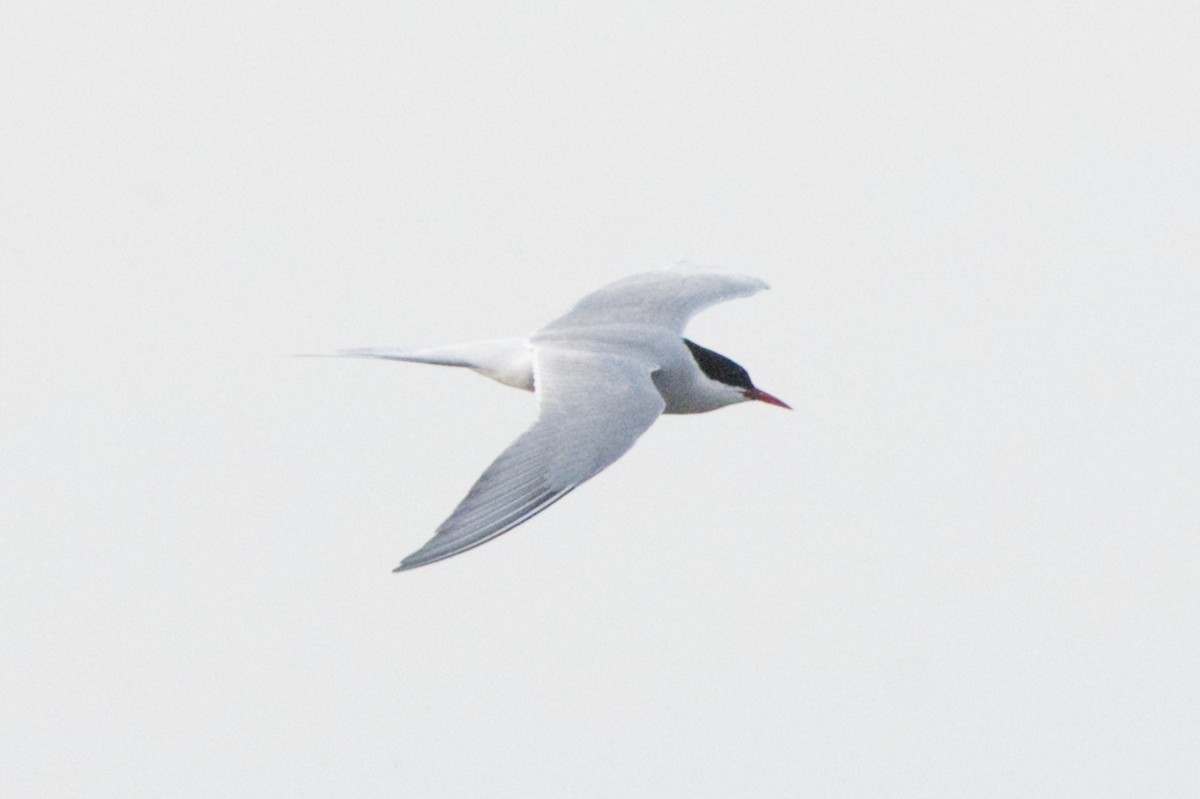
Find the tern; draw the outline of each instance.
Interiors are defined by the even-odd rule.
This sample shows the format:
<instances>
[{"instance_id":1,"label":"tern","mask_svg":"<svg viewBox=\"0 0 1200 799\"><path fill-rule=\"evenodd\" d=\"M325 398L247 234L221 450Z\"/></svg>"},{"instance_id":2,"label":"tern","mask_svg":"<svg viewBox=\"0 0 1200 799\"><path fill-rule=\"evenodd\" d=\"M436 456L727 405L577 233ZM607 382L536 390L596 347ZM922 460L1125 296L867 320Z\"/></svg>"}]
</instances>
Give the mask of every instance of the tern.
<instances>
[{"instance_id":1,"label":"tern","mask_svg":"<svg viewBox=\"0 0 1200 799\"><path fill-rule=\"evenodd\" d=\"M396 573L430 564L470 550L526 522L619 459L661 414L695 414L753 400L790 409L783 401L755 386L746 370L732 360L682 337L690 317L717 303L754 294L769 287L759 278L679 264L669 269L630 276L589 293L569 311L526 338L501 339L422 349L365 348L338 351L337 356L362 357L468 368L506 385L534 392L540 413L534 424L497 457L426 544L399 563Z\"/></svg>"}]
</instances>

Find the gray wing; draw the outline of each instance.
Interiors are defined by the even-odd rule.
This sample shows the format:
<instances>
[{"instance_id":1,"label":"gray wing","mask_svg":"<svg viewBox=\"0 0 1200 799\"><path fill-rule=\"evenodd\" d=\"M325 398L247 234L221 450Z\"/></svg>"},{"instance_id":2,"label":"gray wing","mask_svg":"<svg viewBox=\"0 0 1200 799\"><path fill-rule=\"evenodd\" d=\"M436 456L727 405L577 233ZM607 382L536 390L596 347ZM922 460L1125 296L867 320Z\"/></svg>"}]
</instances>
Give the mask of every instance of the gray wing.
<instances>
[{"instance_id":1,"label":"gray wing","mask_svg":"<svg viewBox=\"0 0 1200 799\"><path fill-rule=\"evenodd\" d=\"M447 520L440 525L432 539L419 550L405 558L395 571L403 571L447 558L484 543L526 521L617 460L660 415L665 405L650 376L657 365L640 360L578 349L539 347L534 352L535 385L540 407L539 419L489 466Z\"/></svg>"},{"instance_id":2,"label":"gray wing","mask_svg":"<svg viewBox=\"0 0 1200 799\"><path fill-rule=\"evenodd\" d=\"M584 297L569 312L547 325L545 331L604 324L627 323L663 326L681 335L690 317L712 305L735 298L749 296L769 287L763 280L749 276L728 273L709 268L682 264L666 270L637 274L608 285Z\"/></svg>"}]
</instances>

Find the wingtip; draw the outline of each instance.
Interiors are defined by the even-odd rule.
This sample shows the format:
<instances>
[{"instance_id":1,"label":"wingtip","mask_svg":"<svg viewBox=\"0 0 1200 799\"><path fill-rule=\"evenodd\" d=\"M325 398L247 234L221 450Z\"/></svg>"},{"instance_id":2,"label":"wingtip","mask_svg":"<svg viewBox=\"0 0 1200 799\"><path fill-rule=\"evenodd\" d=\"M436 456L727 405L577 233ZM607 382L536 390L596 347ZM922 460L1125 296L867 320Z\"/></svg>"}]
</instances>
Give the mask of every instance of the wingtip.
<instances>
[{"instance_id":1,"label":"wingtip","mask_svg":"<svg viewBox=\"0 0 1200 799\"><path fill-rule=\"evenodd\" d=\"M413 556L409 556L402 560L399 565L392 570L393 574L411 570L428 564L434 562L440 558L428 559L418 559Z\"/></svg>"},{"instance_id":2,"label":"wingtip","mask_svg":"<svg viewBox=\"0 0 1200 799\"><path fill-rule=\"evenodd\" d=\"M770 285L760 278L737 271L726 268L716 264L700 261L680 260L666 267L663 271L669 271L691 273L710 273L727 277L744 279L754 286L754 290L763 290L770 289Z\"/></svg>"}]
</instances>

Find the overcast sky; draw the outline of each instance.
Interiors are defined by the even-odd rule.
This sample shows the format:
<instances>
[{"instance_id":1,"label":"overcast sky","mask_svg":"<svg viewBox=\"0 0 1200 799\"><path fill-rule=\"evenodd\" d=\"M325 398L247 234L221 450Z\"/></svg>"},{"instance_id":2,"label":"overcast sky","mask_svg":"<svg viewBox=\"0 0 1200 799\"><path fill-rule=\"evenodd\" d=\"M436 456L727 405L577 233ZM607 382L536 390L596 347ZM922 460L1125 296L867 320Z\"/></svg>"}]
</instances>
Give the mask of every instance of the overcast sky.
<instances>
[{"instance_id":1,"label":"overcast sky","mask_svg":"<svg viewBox=\"0 0 1200 799\"><path fill-rule=\"evenodd\" d=\"M0 648L0 794L17 797L761 797L1200 796L1200 56L1200 8L1193 2L616 4L15 2L0 15ZM686 258L763 277L773 289L698 316L688 337L735 359L795 412L754 404L660 421L623 460L534 521L461 557L397 576L389 570L425 542L489 461L534 418L532 397L466 373L416 365L288 358L343 347L441 343L529 333L599 284Z\"/></svg>"}]
</instances>

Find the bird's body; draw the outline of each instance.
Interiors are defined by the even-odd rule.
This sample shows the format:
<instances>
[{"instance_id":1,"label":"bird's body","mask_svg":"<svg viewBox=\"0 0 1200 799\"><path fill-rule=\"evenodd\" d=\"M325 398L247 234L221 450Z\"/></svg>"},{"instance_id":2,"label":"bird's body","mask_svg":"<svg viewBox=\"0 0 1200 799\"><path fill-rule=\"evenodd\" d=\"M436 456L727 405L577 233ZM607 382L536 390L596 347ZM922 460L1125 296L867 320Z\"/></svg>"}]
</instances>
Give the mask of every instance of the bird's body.
<instances>
[{"instance_id":1,"label":"bird's body","mask_svg":"<svg viewBox=\"0 0 1200 799\"><path fill-rule=\"evenodd\" d=\"M635 275L602 288L584 297L573 309L525 339L502 339L415 350L381 349L344 350L341 355L467 367L508 386L534 391L539 403L539 419L489 466L460 504L424 547L403 560L397 571L428 564L465 551L521 524L618 459L662 413L700 413L752 399L787 407L783 402L754 387L745 370L725 357L682 338L689 317L717 302L750 295L768 286L758 279L703 268L680 267Z\"/></svg>"}]
</instances>

